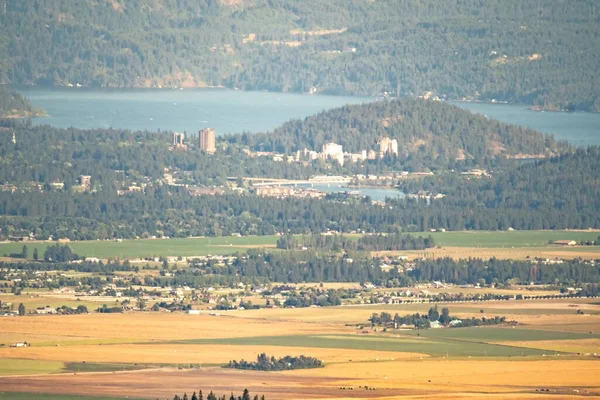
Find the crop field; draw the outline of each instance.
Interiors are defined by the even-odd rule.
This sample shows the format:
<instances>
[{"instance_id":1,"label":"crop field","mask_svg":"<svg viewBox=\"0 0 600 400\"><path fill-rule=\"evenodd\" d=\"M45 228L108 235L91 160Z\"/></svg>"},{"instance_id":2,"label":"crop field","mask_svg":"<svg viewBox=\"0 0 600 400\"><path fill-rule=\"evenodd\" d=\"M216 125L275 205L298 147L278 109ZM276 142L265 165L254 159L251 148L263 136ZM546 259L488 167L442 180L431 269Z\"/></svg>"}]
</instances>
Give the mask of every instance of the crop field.
<instances>
[{"instance_id":1,"label":"crop field","mask_svg":"<svg viewBox=\"0 0 600 400\"><path fill-rule=\"evenodd\" d=\"M0 391L0 398L3 400L121 400L121 399L113 397L82 396L74 395L61 395L43 394L11 392L4 392ZM128 400L137 400L131 398Z\"/></svg>"},{"instance_id":2,"label":"crop field","mask_svg":"<svg viewBox=\"0 0 600 400\"><path fill-rule=\"evenodd\" d=\"M434 238L436 245L446 248L427 250L434 255L462 258L472 256L487 258L494 256L523 259L527 256L540 256L539 251L543 256L552 257L562 255L567 258L583 254L591 257L600 256L600 248L592 246L570 248L548 245L549 241L566 239L578 241L594 241L600 236L600 232L596 231L459 231L455 232L428 232L410 233L416 235L430 235ZM68 243L75 253L89 257L110 258L133 258L157 256L197 256L233 254L237 252L244 252L249 248L275 248L278 236L266 236L181 238L169 239L155 239L112 241L77 241ZM35 247L41 256L51 242L13 242L9 243L0 243L0 256L20 252L25 243L31 256ZM422 255L424 252L396 252L415 256ZM515 254L514 249L523 249Z\"/></svg>"},{"instance_id":3,"label":"crop field","mask_svg":"<svg viewBox=\"0 0 600 400\"><path fill-rule=\"evenodd\" d=\"M600 386L595 380L600 372L600 360L592 356L577 355L594 353L600 342L599 334L553 330L550 318L560 321L565 310L573 312L564 316L564 322L575 324L575 318L584 318L598 332L600 315L575 315L572 301L541 300L528 302L467 303L449 304L450 308L478 315L480 308L485 307L487 315L495 315L490 307L494 305L508 311L544 310L549 316L536 326L535 314L522 314L531 319L527 327L507 328L497 327L463 328L413 331L391 330L384 332L348 326L343 320L354 319L367 323L368 316L386 306L339 307L235 311L219 316L161 313L97 314L66 316L34 316L5 318L0 321L0 342L29 341L33 346L22 348L0 347L0 391L55 393L57 400L89 400L64 397L68 395L172 399L174 395L201 389L229 395L231 391L240 392L247 387L252 394L265 394L267 399L346 398L380 398L388 400L405 396L451 398L480 398L495 393L494 398L528 398L535 395L535 387L549 387L552 396L572 394L574 388L586 394L600 395ZM252 360L262 351L274 357L302 355L316 357L324 361L325 368L280 372L243 371L218 368L230 360ZM400 315L428 308L430 304L397 305ZM582 301L577 307L596 308L600 306ZM22 392L6 399L24 400ZM367 391L365 385L377 389Z\"/></svg>"},{"instance_id":4,"label":"crop field","mask_svg":"<svg viewBox=\"0 0 600 400\"><path fill-rule=\"evenodd\" d=\"M565 259L574 259L578 258L591 259L596 259L600 258L600 246L591 246L561 247L553 245L548 245L541 247L472 247L460 246L435 248L417 251L413 250L407 251L383 251L371 253L375 255L399 255L408 257L409 261L425 257L430 259L441 258L451 258L455 260L470 258L475 258L488 259L492 258L516 260L524 260L536 257L554 259L554 258Z\"/></svg>"},{"instance_id":5,"label":"crop field","mask_svg":"<svg viewBox=\"0 0 600 400\"><path fill-rule=\"evenodd\" d=\"M561 240L590 241L595 241L600 235L600 231L571 231L563 230L551 231L544 230L540 231L467 231L419 233L414 234L431 235L434 239L435 243L440 246L457 247L516 248L527 247L542 247L548 245L549 241Z\"/></svg>"},{"instance_id":6,"label":"crop field","mask_svg":"<svg viewBox=\"0 0 600 400\"><path fill-rule=\"evenodd\" d=\"M502 346L476 342L466 344L462 341L431 338L423 338L419 340L407 339L399 335L395 337L380 337L356 336L268 336L202 340L191 340L179 343L198 344L224 344L244 346L274 346L297 347L332 348L410 353L424 354L439 357L499 357L536 356L544 354L544 351L527 348L519 348L511 346Z\"/></svg>"},{"instance_id":7,"label":"crop field","mask_svg":"<svg viewBox=\"0 0 600 400\"><path fill-rule=\"evenodd\" d=\"M451 339L465 341L488 342L502 342L506 343L510 342L529 341L556 341L586 339L600 339L600 334L596 335L592 334L570 332L550 331L534 329L526 329L503 327L478 327L474 328L431 329L429 329L418 333L423 337L442 339ZM411 331L410 336L417 335Z\"/></svg>"},{"instance_id":8,"label":"crop field","mask_svg":"<svg viewBox=\"0 0 600 400\"><path fill-rule=\"evenodd\" d=\"M595 354L600 354L600 339L594 339L566 340L546 340L526 341L510 342L510 345L513 345L521 347L528 347L564 353ZM509 344L505 342L498 342L498 344Z\"/></svg>"},{"instance_id":9,"label":"crop field","mask_svg":"<svg viewBox=\"0 0 600 400\"><path fill-rule=\"evenodd\" d=\"M233 236L229 237L221 237L158 239L111 241L76 241L67 243L75 253L89 257L108 258L133 258L157 256L200 256L233 254L237 252L245 252L248 248L275 247L277 236L256 236L238 237ZM37 248L41 256L47 247L54 243L46 242L40 242L12 243L0 243L0 255L20 252L24 244L27 245L30 255L33 253L33 249Z\"/></svg>"},{"instance_id":10,"label":"crop field","mask_svg":"<svg viewBox=\"0 0 600 400\"><path fill-rule=\"evenodd\" d=\"M32 392L42 393L81 394L89 393L91 387L98 396L172 399L174 393L190 393L198 388L221 395L248 388L251 394L265 394L267 399L280 399L284 400L313 398L330 399L370 399L432 398L445 399L449 398L472 399L490 398L497 399L565 399L576 394L589 396L600 394L597 378L600 373L600 362L588 359L575 360L553 359L522 360L474 359L469 360L437 359L399 360L376 363L341 363L318 369L280 372L239 371L216 368L193 370L164 369L112 374L76 374L0 378L0 386L6 391L26 387ZM538 393L539 388L548 388L548 393Z\"/></svg>"}]
</instances>

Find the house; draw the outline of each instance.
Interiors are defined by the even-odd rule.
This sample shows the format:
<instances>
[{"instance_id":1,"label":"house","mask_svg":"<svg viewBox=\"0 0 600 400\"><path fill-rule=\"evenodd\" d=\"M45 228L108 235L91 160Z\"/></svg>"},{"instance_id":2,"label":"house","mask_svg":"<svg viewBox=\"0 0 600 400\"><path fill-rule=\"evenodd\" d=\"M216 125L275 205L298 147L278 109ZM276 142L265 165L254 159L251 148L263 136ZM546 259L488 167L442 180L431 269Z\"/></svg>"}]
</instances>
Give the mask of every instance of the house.
<instances>
[{"instance_id":1,"label":"house","mask_svg":"<svg viewBox=\"0 0 600 400\"><path fill-rule=\"evenodd\" d=\"M554 244L564 246L574 246L578 243L576 241L572 240L557 240L552 243Z\"/></svg>"},{"instance_id":2,"label":"house","mask_svg":"<svg viewBox=\"0 0 600 400\"><path fill-rule=\"evenodd\" d=\"M187 311L187 314L194 315L200 315L200 310L195 310L191 309Z\"/></svg>"},{"instance_id":3,"label":"house","mask_svg":"<svg viewBox=\"0 0 600 400\"><path fill-rule=\"evenodd\" d=\"M450 321L449 325L453 327L454 326L462 325L462 320L458 319Z\"/></svg>"},{"instance_id":4,"label":"house","mask_svg":"<svg viewBox=\"0 0 600 400\"><path fill-rule=\"evenodd\" d=\"M54 314L55 312L55 310L51 307L48 306L44 307L40 307L36 309L36 313L41 315L50 314Z\"/></svg>"},{"instance_id":5,"label":"house","mask_svg":"<svg viewBox=\"0 0 600 400\"><path fill-rule=\"evenodd\" d=\"M441 328L442 326L440 322L438 321L430 321L430 328L437 329L437 328Z\"/></svg>"}]
</instances>

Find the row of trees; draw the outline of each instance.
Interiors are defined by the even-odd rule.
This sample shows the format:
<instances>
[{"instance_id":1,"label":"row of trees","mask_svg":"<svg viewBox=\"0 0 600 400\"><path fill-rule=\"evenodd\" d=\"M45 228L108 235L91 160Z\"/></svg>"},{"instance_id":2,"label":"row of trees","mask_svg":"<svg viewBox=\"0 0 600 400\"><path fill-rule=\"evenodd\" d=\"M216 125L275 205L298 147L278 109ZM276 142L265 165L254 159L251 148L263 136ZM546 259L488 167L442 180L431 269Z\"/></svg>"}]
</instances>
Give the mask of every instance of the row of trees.
<instances>
[{"instance_id":1,"label":"row of trees","mask_svg":"<svg viewBox=\"0 0 600 400\"><path fill-rule=\"evenodd\" d=\"M259 396L257 394L252 398L248 390L249 389L244 389L242 395L235 397L233 391L229 397L225 396L227 395L218 396L212 391L206 396L206 400L259 400ZM190 398L184 392L183 396L175 395L172 400L205 400L202 390L200 390L197 395L194 391ZM265 395L260 396L260 400L265 400Z\"/></svg>"},{"instance_id":2,"label":"row of trees","mask_svg":"<svg viewBox=\"0 0 600 400\"><path fill-rule=\"evenodd\" d=\"M303 355L297 357L293 356L287 356L277 359L274 356L268 357L266 353L262 353L257 356L256 362L250 362L243 360L239 361L231 360L224 368L231 368L249 370L274 371L287 370L301 369L318 368L323 366L322 361L312 357L307 357Z\"/></svg>"},{"instance_id":3,"label":"row of trees","mask_svg":"<svg viewBox=\"0 0 600 400\"><path fill-rule=\"evenodd\" d=\"M377 313L373 313L369 319L372 327L379 326L386 328L396 328L402 326L413 326L417 329L426 329L430 327L432 322L438 322L443 326L460 327L464 327L505 324L507 318L496 316L492 318L483 317L478 319L474 317L463 319L452 317L448 308L444 307L440 314L437 305L428 310L427 314L416 313L411 315L401 316L397 313L393 316L389 313L385 312Z\"/></svg>"},{"instance_id":4,"label":"row of trees","mask_svg":"<svg viewBox=\"0 0 600 400\"><path fill-rule=\"evenodd\" d=\"M281 236L277 241L277 248L286 250L302 248L311 248L321 250L337 251L344 250L372 251L413 250L423 250L429 248L434 247L435 243L431 236L426 237L397 233L386 235L379 234L362 236L357 239L350 238L343 235L329 235L317 234L300 236L288 235Z\"/></svg>"}]
</instances>

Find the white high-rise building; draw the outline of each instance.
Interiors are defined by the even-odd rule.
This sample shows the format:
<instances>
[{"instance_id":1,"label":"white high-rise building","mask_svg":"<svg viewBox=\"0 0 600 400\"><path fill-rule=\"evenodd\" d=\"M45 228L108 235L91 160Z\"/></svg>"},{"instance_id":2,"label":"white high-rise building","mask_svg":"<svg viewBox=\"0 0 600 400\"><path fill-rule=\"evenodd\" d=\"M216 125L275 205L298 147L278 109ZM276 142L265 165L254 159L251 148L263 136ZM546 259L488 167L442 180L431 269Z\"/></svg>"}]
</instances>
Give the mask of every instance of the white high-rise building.
<instances>
[{"instance_id":1,"label":"white high-rise building","mask_svg":"<svg viewBox=\"0 0 600 400\"><path fill-rule=\"evenodd\" d=\"M344 165L344 158L343 149L342 145L334 143L327 143L322 146L322 156L326 159L330 158L336 160L340 165Z\"/></svg>"},{"instance_id":2,"label":"white high-rise building","mask_svg":"<svg viewBox=\"0 0 600 400\"><path fill-rule=\"evenodd\" d=\"M387 137L384 137L380 138L378 142L377 142L379 146L379 156L382 157L389 154L392 155L398 155L398 143L396 139L391 139Z\"/></svg>"}]
</instances>

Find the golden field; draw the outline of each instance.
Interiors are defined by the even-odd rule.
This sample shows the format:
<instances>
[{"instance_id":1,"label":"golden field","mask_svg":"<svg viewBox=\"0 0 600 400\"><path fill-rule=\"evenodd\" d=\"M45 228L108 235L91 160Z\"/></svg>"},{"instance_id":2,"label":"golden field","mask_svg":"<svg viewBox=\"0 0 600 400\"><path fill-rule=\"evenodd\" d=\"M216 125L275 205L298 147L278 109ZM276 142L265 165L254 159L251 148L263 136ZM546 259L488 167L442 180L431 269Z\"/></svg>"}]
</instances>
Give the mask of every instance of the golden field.
<instances>
[{"instance_id":1,"label":"golden field","mask_svg":"<svg viewBox=\"0 0 600 400\"><path fill-rule=\"evenodd\" d=\"M291 324L284 321L273 321L262 319L241 320L230 316L190 315L176 313L152 313L146 312L131 314L104 314L94 313L82 315L52 316L34 316L22 318L4 318L0 326L0 343L8 336L13 337L20 335L21 340L27 340L29 334L38 337L60 338L65 341L84 339L117 339L145 341L159 341L204 338L240 337L260 336L265 334L274 335L330 333L350 332L349 328L334 326L330 324L297 323Z\"/></svg>"},{"instance_id":2,"label":"golden field","mask_svg":"<svg viewBox=\"0 0 600 400\"><path fill-rule=\"evenodd\" d=\"M600 257L600 250L596 248L587 246L571 248L551 247L531 247L527 248L519 247L514 248L508 247L503 248L483 247L458 247L444 246L446 247L427 249L425 252L421 250L395 251L389 251L371 252L375 256L407 256L410 261L424 257L433 259L449 257L456 260L460 259L473 258L489 259L493 257L501 259L522 260L535 257L554 259L573 259L577 258L592 259L596 259Z\"/></svg>"},{"instance_id":3,"label":"golden field","mask_svg":"<svg viewBox=\"0 0 600 400\"><path fill-rule=\"evenodd\" d=\"M600 332L600 305L593 299L562 299L556 300L477 302L440 304L449 307L453 315L464 317L487 315L502 315L518 320L522 327L553 334L572 332L586 338L558 340L489 340L507 347L540 349L537 356L485 358L482 350L478 356L454 355L447 360L445 342L461 346L482 346L487 339L478 337L440 339L441 349L423 346L424 352L385 349L388 342L400 343L412 348L437 342L432 329L419 337L398 332L356 334L364 330L348 324L368 324L367 319L374 312L385 311L402 315L426 311L432 304L371 305L320 308L270 309L222 312L220 316L141 312L122 314L95 314L64 316L31 316L0 319L0 344L26 340L34 345L26 348L0 347L0 391L22 391L65 394L172 399L175 393L191 392L200 388L227 395L248 388L251 393L265 394L267 399L422 399L429 398L482 399L573 398L578 395L600 396L600 358L570 354L540 356L543 351L566 353L595 353L600 345L600 337L590 337L589 332ZM274 357L306 355L325 361L325 368L279 372L241 371L215 367L231 360L252 360L262 351ZM77 372L84 361L88 365L153 365L148 369L139 371ZM283 341L260 344L242 341L259 337L284 337ZM217 343L182 342L178 340L223 340ZM462 328L459 332L485 332L476 328ZM79 367L65 370L67 363L78 363ZM291 342L295 338L306 338L300 344ZM576 309L584 310L586 315L576 315ZM542 388L550 390L542 393L535 391ZM426 349L444 354L426 353ZM365 385L377 390L364 390Z\"/></svg>"},{"instance_id":4,"label":"golden field","mask_svg":"<svg viewBox=\"0 0 600 400\"><path fill-rule=\"evenodd\" d=\"M276 357L308 355L318 358L327 364L364 361L418 358L427 356L422 354L412 353L325 348L316 348L245 345L228 345L160 344L149 344L75 345L58 347L54 346L48 346L21 348L0 348L0 358L34 359L47 361L113 363L172 364L176 363L185 364L225 364L232 360L241 360L254 361L257 355L263 352Z\"/></svg>"},{"instance_id":5,"label":"golden field","mask_svg":"<svg viewBox=\"0 0 600 400\"><path fill-rule=\"evenodd\" d=\"M0 378L0 386L6 390L27 387L33 392L44 393L50 391L66 394L90 393L90 387L96 395L123 397L149 397L165 399L171 398L173 393L190 392L198 387L207 388L221 394L227 394L232 390L237 392L247 388L253 393L265 394L268 399L305 399L309 398L338 399L362 398L391 399L457 398L464 399L514 399L547 397L551 399L572 398L577 394L592 398L600 395L597 379L600 373L600 362L571 360L561 361L461 361L428 360L424 361L399 361L376 363L337 364L322 369L281 372L238 371L212 368L197 370L180 371L173 369L164 369L118 373L65 374L40 376ZM535 389L549 389L543 394L538 394ZM376 390L364 391L365 385Z\"/></svg>"}]
</instances>

